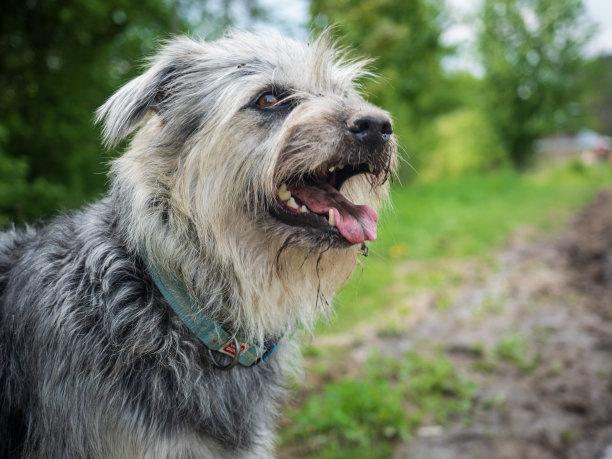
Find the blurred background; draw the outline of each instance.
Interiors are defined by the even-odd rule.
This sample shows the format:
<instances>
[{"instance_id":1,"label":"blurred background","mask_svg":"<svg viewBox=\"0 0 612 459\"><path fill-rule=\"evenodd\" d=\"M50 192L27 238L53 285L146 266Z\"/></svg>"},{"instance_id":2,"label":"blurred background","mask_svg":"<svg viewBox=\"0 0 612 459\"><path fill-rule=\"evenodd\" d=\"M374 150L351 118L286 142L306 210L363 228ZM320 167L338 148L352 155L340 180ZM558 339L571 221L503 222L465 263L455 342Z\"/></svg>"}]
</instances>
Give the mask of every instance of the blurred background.
<instances>
[{"instance_id":1,"label":"blurred background","mask_svg":"<svg viewBox=\"0 0 612 459\"><path fill-rule=\"evenodd\" d=\"M393 208L383 214L378 241L371 244L370 255L336 299L336 315L306 338L305 376L294 383L294 401L285 410L279 444L279 457L467 458L524 457L612 458L612 159L612 3L608 0L298 0L291 2L276 0L87 0L5 0L0 21L0 228L44 219L95 200L105 192L107 163L125 147L108 152L101 149L99 129L93 125L93 111L139 71L162 39L180 33L212 40L229 27L279 32L304 40L332 24L339 42L358 56L374 58L373 69L380 79L364 81L364 96L391 112L403 155L392 189Z\"/></svg>"}]
</instances>

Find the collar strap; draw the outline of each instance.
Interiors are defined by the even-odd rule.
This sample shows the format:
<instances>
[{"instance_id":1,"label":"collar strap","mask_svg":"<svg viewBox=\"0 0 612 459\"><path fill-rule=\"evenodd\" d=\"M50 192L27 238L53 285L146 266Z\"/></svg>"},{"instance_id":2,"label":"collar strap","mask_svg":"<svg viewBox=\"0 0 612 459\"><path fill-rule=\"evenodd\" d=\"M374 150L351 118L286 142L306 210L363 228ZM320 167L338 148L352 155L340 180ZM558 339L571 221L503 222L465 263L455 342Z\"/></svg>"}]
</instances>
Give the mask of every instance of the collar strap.
<instances>
[{"instance_id":1,"label":"collar strap","mask_svg":"<svg viewBox=\"0 0 612 459\"><path fill-rule=\"evenodd\" d=\"M259 346L249 343L244 339L227 331L218 323L202 314L197 306L193 302L184 288L173 279L162 276L147 259L143 257L148 271L160 292L181 320L200 340L210 350L216 351L236 359L236 342L240 347L237 362L244 366L248 367L265 360L276 350L278 343L265 343L265 347Z\"/></svg>"}]
</instances>

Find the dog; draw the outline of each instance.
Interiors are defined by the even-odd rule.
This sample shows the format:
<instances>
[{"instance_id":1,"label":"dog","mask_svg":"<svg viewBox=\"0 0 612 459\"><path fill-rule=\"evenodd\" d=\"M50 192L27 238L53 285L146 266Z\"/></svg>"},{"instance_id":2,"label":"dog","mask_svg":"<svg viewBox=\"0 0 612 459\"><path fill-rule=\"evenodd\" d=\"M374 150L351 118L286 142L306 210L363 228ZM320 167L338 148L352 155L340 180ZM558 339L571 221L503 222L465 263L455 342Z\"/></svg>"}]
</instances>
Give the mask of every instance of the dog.
<instances>
[{"instance_id":1,"label":"dog","mask_svg":"<svg viewBox=\"0 0 612 459\"><path fill-rule=\"evenodd\" d=\"M145 72L118 90L96 113L107 148L132 137L124 153L110 165L110 190L101 200L81 210L34 227L0 232L0 456L14 458L265 458L274 456L274 423L285 394L285 379L300 364L296 342L299 330L311 330L316 317L330 312L332 295L348 280L367 242L376 239L377 209L387 201L389 179L396 165L397 148L389 115L360 97L358 81L369 75L364 61L353 59L333 45L327 32L309 44L274 35L230 32L215 42L198 42L188 38L171 38L148 63Z\"/></svg>"}]
</instances>

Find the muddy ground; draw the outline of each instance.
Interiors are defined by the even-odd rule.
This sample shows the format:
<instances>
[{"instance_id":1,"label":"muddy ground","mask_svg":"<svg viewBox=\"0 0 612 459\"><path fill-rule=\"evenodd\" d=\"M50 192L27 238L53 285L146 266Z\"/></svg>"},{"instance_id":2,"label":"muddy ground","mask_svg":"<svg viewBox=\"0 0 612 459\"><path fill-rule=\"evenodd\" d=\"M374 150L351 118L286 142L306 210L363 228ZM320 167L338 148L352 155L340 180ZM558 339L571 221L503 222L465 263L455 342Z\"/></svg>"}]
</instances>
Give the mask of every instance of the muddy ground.
<instances>
[{"instance_id":1,"label":"muddy ground","mask_svg":"<svg viewBox=\"0 0 612 459\"><path fill-rule=\"evenodd\" d=\"M361 329L359 341L343 343L351 350L349 365L359 364L373 347L396 350L399 356L408 349L441 349L457 368L479 385L474 409L468 419L459 419L444 426L424 425L410 442L397 445L394 458L434 459L565 458L612 459L612 189L602 193L587 207L575 215L568 227L556 235L533 239L528 234L518 235L496 259L493 267L467 261L456 262L466 279L456 291L449 307L442 311L436 304L436 291L411 300L418 305L407 318L401 320L401 333L382 333L374 327ZM315 344L325 347L335 340L337 345L352 338L345 336L315 338ZM421 269L422 263L408 263L400 269ZM307 381L308 391L316 391L316 385L325 381ZM507 348L505 352L495 354L504 340Z\"/></svg>"},{"instance_id":2,"label":"muddy ground","mask_svg":"<svg viewBox=\"0 0 612 459\"><path fill-rule=\"evenodd\" d=\"M600 194L593 203L575 215L569 227L556 236L527 243L517 239L500 257L498 270L485 278L481 285L467 287L448 314L430 314L412 330L415 336L440 339L453 362L480 385L479 400L469 425L455 424L442 429L422 429L416 440L397 448L395 458L567 458L612 459L612 189ZM475 370L474 362L483 357L474 349L481 349L483 342L493 347L504 336L525 336L525 356L517 362L503 362L490 373ZM483 301L499 307L474 315L474 308L483 308ZM491 408L491 400L500 402Z\"/></svg>"}]
</instances>

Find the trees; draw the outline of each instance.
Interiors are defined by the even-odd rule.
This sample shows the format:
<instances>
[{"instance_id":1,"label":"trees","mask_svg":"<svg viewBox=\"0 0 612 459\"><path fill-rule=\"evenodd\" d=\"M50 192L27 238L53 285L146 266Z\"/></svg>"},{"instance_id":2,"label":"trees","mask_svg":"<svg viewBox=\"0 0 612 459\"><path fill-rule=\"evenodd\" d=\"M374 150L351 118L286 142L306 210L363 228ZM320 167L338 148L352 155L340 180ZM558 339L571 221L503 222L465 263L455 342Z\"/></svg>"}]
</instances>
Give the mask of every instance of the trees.
<instances>
[{"instance_id":1,"label":"trees","mask_svg":"<svg viewBox=\"0 0 612 459\"><path fill-rule=\"evenodd\" d=\"M484 0L480 18L481 22L478 44L485 73L486 98L487 112L514 165L520 168L528 165L533 155L533 141L545 133L574 127L580 111L580 71L583 64L583 49L592 32L592 28L585 19L585 11L581 0Z\"/></svg>"},{"instance_id":2,"label":"trees","mask_svg":"<svg viewBox=\"0 0 612 459\"><path fill-rule=\"evenodd\" d=\"M612 54L605 56L601 56L589 63L584 70L584 83L586 91L586 99L588 108L593 118L593 127L602 133L611 136L612 134Z\"/></svg>"},{"instance_id":3,"label":"trees","mask_svg":"<svg viewBox=\"0 0 612 459\"><path fill-rule=\"evenodd\" d=\"M60 206L76 206L96 195L105 183L104 163L97 130L93 125L93 111L124 81L137 71L139 60L156 46L156 38L169 29L169 6L164 0L145 0L135 3L128 0L71 0L58 4L54 2L9 0L3 4L0 20L0 166L0 224L8 220L30 220Z\"/></svg>"}]
</instances>

